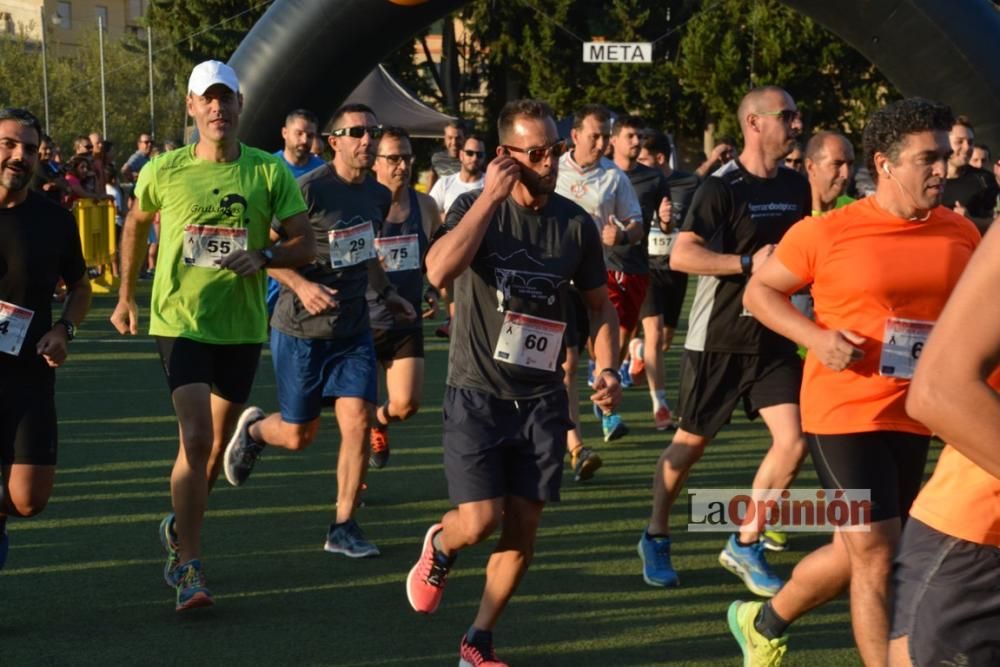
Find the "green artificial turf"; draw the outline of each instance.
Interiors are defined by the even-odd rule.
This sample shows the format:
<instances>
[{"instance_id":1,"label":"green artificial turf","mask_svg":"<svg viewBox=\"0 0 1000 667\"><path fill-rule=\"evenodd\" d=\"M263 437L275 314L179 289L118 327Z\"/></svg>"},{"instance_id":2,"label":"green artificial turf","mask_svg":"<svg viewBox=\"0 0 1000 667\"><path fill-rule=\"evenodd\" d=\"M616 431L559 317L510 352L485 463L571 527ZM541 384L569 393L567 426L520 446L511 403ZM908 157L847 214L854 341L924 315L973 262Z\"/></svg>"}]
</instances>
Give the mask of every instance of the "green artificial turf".
<instances>
[{"instance_id":1,"label":"green artificial turf","mask_svg":"<svg viewBox=\"0 0 1000 667\"><path fill-rule=\"evenodd\" d=\"M382 551L380 558L353 561L321 550L335 495L336 428L329 410L314 446L299 454L268 450L245 487L235 489L221 479L211 496L204 534L204 565L216 607L179 614L161 577L163 556L156 525L170 507L168 477L177 447L176 425L152 340L117 337L107 320L114 301L99 296L58 380L60 447L56 487L47 509L37 518L10 521L11 552L0 578L0 665L455 665L459 639L475 614L492 540L460 554L439 612L431 617L415 614L408 606L403 581L419 551L425 529L448 509L440 446L440 406L447 360L446 342L434 337L429 323L425 406L415 418L391 429L392 456L388 468L370 473L365 507L356 514L361 526ZM654 431L646 388L627 390L622 412L633 433L610 446L599 441L599 425L584 407L584 436L606 462L592 482L578 485L566 474L562 502L545 510L535 561L495 633L498 655L516 665L740 665L738 649L725 624L726 606L736 598L753 599L740 581L716 563L726 535L686 533L681 527L687 508L684 494L675 512L674 560L683 586L673 591L649 587L642 581L636 543L648 517L653 466L669 435ZM709 449L688 482L701 487L748 487L767 442L765 429L738 416ZM857 665L849 627L848 606L843 598L819 609L795 624L785 665ZM271 358L265 349L251 401L270 411L277 409ZM770 557L779 572L786 577L797 560L827 537L800 533L793 534L791 551ZM678 351L668 354L669 394L674 397ZM807 462L797 484L815 487L815 475Z\"/></svg>"}]
</instances>

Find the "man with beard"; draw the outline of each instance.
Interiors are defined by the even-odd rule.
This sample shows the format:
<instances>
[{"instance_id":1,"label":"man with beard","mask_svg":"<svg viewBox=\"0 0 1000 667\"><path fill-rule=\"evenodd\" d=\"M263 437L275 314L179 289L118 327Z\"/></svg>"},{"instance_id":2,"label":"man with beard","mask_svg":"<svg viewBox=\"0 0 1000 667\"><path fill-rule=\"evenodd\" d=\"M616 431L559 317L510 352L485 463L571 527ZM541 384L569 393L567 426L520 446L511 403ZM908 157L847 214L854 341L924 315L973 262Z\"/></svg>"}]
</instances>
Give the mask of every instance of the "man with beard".
<instances>
[{"instance_id":1,"label":"man with beard","mask_svg":"<svg viewBox=\"0 0 1000 667\"><path fill-rule=\"evenodd\" d=\"M235 70L218 61L206 61L192 68L185 105L198 130L198 142L156 157L140 171L135 190L136 202L123 225L120 299L110 319L120 334L138 334L135 286L143 245L155 216L160 213L162 238L160 269L156 272L150 306L150 333L156 341L179 426L180 446L171 476L172 511L160 523L160 538L167 556L163 579L176 590L177 612L213 604L201 562L201 534L209 493L221 468L223 450L250 395L263 341L268 338L264 299L266 266L300 266L316 254L305 215L306 205L289 171L272 155L240 143L237 132L243 100ZM287 240L274 247L271 227L276 219Z\"/></svg>"},{"instance_id":2,"label":"man with beard","mask_svg":"<svg viewBox=\"0 0 1000 667\"><path fill-rule=\"evenodd\" d=\"M375 251L375 231L380 228L391 205L391 193L370 174L382 130L372 110L363 104L348 104L334 112L329 140L335 156L332 162L303 176L300 182L317 248L310 264L299 270L275 270L270 273L282 286L271 324L271 348L281 412L267 415L258 407L247 407L223 456L227 480L236 487L248 480L258 456L268 444L299 452L309 446L318 435L324 401L332 403L341 437L337 471L337 504L324 547L326 551L354 558L377 556L380 550L365 537L353 516L368 467L371 418L377 398L376 359L365 291L370 287L391 314L409 322L416 318L413 307L397 293L384 272Z\"/></svg>"},{"instance_id":3,"label":"man with beard","mask_svg":"<svg viewBox=\"0 0 1000 667\"><path fill-rule=\"evenodd\" d=\"M324 161L311 153L312 142L317 135L318 122L315 114L305 109L296 109L288 113L281 131L284 144L283 150L275 151L275 155L281 157L291 170L296 179L315 169L325 165Z\"/></svg>"},{"instance_id":4,"label":"man with beard","mask_svg":"<svg viewBox=\"0 0 1000 667\"><path fill-rule=\"evenodd\" d=\"M837 525L831 543L809 554L796 566L788 583L767 603L734 601L727 620L748 664L777 665L787 648L786 627L809 611L849 590L852 626L861 661L866 665L885 665L888 651L890 573L901 530L923 478L931 431L905 413L906 395L921 349L980 239L972 223L940 204L950 149L947 134L953 120L949 108L911 97L874 112L864 130L865 163L877 179L874 195L825 215L804 220L787 232L770 260L750 279L742 303L763 325L808 349L801 394L802 423L818 478L831 499L840 490L868 490L870 510L855 523ZM787 297L810 283L815 300L816 321L799 314Z\"/></svg>"},{"instance_id":5,"label":"man with beard","mask_svg":"<svg viewBox=\"0 0 1000 667\"><path fill-rule=\"evenodd\" d=\"M457 313L450 351L447 389L443 405L445 470L451 502L457 506L427 530L420 557L407 576L407 596L415 611L433 614L441 600L446 579L460 551L484 541L501 525L501 536L486 568L486 581L476 617L460 643L461 664L506 666L494 656L492 630L530 564L542 510L547 502L558 501L569 415L561 368L567 319L567 290L572 279L588 307L596 356L601 365L592 399L606 409L619 402L617 318L608 297L599 235L590 216L581 207L554 193L560 154L565 148L548 105L531 99L507 103L498 120L499 148L487 171L484 191L460 196L445 221L448 232L433 243L427 257L428 280L437 286L455 280Z\"/></svg>"},{"instance_id":6,"label":"man with beard","mask_svg":"<svg viewBox=\"0 0 1000 667\"><path fill-rule=\"evenodd\" d=\"M987 171L973 167L969 162L973 151L974 130L969 120L964 116L958 116L949 134L949 142L953 151L948 161L948 174L945 182L942 203L973 221L982 234L993 222L998 194L1000 189L995 178Z\"/></svg>"},{"instance_id":7,"label":"man with beard","mask_svg":"<svg viewBox=\"0 0 1000 667\"><path fill-rule=\"evenodd\" d=\"M74 219L65 209L28 187L35 170L42 133L38 120L24 109L0 108L0 467L0 570L6 562L10 542L6 527L8 516L31 517L42 511L50 498L54 482L57 451L57 425L55 407L55 369L66 361L68 344L89 309L91 290ZM68 287L60 319L52 324L51 297L60 277Z\"/></svg>"},{"instance_id":8,"label":"man with beard","mask_svg":"<svg viewBox=\"0 0 1000 667\"><path fill-rule=\"evenodd\" d=\"M670 558L669 513L691 469L741 401L749 418L760 415L771 433L772 443L753 480L754 492L788 488L806 452L799 422L798 396L802 367L794 343L763 328L741 305L742 294L749 277L762 266L788 228L807 214L810 203L807 180L796 172L779 166L794 144L802 123L793 98L777 86L765 86L745 94L737 112L745 142L740 156L717 170L698 190L671 254L671 268L699 276L680 372L679 428L658 461L653 484L653 505L650 520L638 543L645 582L654 586L678 586L679 580ZM764 556L760 522L750 521L731 535L719 557L721 565L741 578L755 594L771 597L781 587L781 580L771 570Z\"/></svg>"}]
</instances>

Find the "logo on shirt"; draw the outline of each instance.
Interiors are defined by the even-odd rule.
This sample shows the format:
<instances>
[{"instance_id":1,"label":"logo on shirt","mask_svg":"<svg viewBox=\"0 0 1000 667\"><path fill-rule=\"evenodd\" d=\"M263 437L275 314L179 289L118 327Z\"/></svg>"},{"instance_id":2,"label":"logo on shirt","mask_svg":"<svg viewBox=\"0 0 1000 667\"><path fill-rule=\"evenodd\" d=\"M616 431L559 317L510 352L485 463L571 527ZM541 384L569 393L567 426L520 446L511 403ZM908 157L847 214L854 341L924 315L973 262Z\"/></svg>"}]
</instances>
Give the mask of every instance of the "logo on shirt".
<instances>
[{"instance_id":1,"label":"logo on shirt","mask_svg":"<svg viewBox=\"0 0 1000 667\"><path fill-rule=\"evenodd\" d=\"M218 204L212 205L192 204L191 208L191 212L202 216L208 216L217 217L220 215L230 218L242 218L244 223L249 224L250 220L248 217L244 217L248 209L248 202L243 196L237 193L231 193L221 197ZM217 197L220 193L220 189L213 189L211 193Z\"/></svg>"},{"instance_id":2,"label":"logo on shirt","mask_svg":"<svg viewBox=\"0 0 1000 667\"><path fill-rule=\"evenodd\" d=\"M558 274L540 271L510 268L511 263L524 265L528 262L539 267L545 267L544 263L531 256L527 250L521 249L506 257L493 252L486 258L498 265L494 267L496 281L497 295L500 310L505 310L507 304L513 296L550 305L554 304L558 296L559 287L568 281Z\"/></svg>"}]
</instances>

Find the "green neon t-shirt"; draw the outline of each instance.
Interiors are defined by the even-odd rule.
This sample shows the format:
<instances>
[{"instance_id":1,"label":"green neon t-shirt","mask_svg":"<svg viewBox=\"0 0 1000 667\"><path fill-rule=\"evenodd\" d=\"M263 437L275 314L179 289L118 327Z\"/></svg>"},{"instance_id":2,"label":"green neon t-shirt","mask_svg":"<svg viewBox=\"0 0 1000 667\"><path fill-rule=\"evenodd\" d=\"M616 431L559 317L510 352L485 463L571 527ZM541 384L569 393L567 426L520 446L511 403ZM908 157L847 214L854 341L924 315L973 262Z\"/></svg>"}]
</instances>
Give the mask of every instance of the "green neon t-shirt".
<instances>
[{"instance_id":1,"label":"green neon t-shirt","mask_svg":"<svg viewBox=\"0 0 1000 667\"><path fill-rule=\"evenodd\" d=\"M138 204L144 212L160 212L159 251L150 307L150 335L183 337L207 343L228 344L265 342L267 338L267 318L265 300L266 274L262 271L250 277L241 277L228 270L199 265L206 262L192 260L193 245L210 246L212 241L233 239L234 244L244 237L247 250L268 247L272 219L283 220L307 210L302 195L289 170L275 157L263 151L241 144L239 159L230 163L217 163L195 157L193 144L157 157L141 170L136 187Z\"/></svg>"}]
</instances>

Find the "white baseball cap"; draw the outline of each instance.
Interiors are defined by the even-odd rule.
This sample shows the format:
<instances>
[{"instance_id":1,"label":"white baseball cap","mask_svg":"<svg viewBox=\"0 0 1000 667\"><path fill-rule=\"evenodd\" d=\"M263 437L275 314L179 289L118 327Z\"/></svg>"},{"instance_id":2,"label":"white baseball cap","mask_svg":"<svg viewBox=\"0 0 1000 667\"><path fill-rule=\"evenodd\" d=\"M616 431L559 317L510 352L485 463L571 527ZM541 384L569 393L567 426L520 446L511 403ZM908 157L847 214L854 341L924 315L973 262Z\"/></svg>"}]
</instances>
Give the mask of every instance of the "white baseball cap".
<instances>
[{"instance_id":1,"label":"white baseball cap","mask_svg":"<svg viewBox=\"0 0 1000 667\"><path fill-rule=\"evenodd\" d=\"M234 92L239 92L239 81L235 72L230 66L215 60L207 60L194 67L189 78L188 90L197 95L203 95L208 88L216 84L222 84Z\"/></svg>"}]
</instances>

